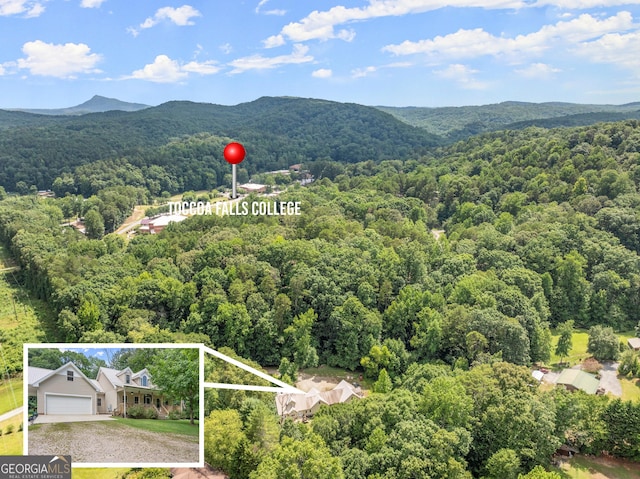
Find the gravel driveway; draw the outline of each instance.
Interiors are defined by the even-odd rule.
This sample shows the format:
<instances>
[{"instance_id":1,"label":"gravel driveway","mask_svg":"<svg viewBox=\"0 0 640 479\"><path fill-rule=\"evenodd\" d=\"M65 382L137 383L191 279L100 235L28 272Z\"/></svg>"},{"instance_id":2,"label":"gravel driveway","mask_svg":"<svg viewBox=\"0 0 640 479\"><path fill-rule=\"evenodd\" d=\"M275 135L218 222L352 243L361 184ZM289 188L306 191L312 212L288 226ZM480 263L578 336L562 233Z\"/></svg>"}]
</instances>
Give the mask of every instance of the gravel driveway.
<instances>
[{"instance_id":1,"label":"gravel driveway","mask_svg":"<svg viewBox=\"0 0 640 479\"><path fill-rule=\"evenodd\" d=\"M42 424L33 429L30 427L28 433L29 455L46 455L71 454L73 463L164 463L171 464L199 462L199 450L198 437L175 434L153 432L131 427L114 421L89 422Z\"/></svg>"}]
</instances>

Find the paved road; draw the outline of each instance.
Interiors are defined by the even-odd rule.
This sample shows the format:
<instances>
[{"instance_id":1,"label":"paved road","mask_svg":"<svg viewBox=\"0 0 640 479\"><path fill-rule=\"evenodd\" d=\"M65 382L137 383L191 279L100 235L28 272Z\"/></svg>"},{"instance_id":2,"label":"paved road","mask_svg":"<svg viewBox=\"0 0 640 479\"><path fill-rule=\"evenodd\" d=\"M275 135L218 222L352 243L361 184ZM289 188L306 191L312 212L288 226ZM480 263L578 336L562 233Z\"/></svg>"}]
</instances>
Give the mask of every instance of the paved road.
<instances>
[{"instance_id":1,"label":"paved road","mask_svg":"<svg viewBox=\"0 0 640 479\"><path fill-rule=\"evenodd\" d=\"M15 416L22 413L23 411L23 407L20 407L0 415L0 422Z\"/></svg>"}]
</instances>

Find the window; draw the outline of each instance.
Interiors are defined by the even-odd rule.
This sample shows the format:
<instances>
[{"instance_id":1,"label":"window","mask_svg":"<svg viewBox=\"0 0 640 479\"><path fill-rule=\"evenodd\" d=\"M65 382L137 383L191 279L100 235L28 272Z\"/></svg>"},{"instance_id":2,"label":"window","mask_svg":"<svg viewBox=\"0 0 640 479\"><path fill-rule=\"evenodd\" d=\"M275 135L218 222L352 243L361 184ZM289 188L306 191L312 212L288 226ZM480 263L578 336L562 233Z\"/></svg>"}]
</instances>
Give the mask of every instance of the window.
<instances>
[{"instance_id":1,"label":"window","mask_svg":"<svg viewBox=\"0 0 640 479\"><path fill-rule=\"evenodd\" d=\"M144 404L149 405L151 404L151 395L145 395L144 398Z\"/></svg>"},{"instance_id":2,"label":"window","mask_svg":"<svg viewBox=\"0 0 640 479\"><path fill-rule=\"evenodd\" d=\"M74 379L74 371L69 370L68 372L67 370L67 381L73 381Z\"/></svg>"},{"instance_id":3,"label":"window","mask_svg":"<svg viewBox=\"0 0 640 479\"><path fill-rule=\"evenodd\" d=\"M127 374L125 377L125 382L126 384L130 384L130 375Z\"/></svg>"},{"instance_id":4,"label":"window","mask_svg":"<svg viewBox=\"0 0 640 479\"><path fill-rule=\"evenodd\" d=\"M136 396L134 398L134 404L139 404L139 398L140 397Z\"/></svg>"},{"instance_id":5,"label":"window","mask_svg":"<svg viewBox=\"0 0 640 479\"><path fill-rule=\"evenodd\" d=\"M98 407L102 406L102 403L101 398L97 398L97 405Z\"/></svg>"},{"instance_id":6,"label":"window","mask_svg":"<svg viewBox=\"0 0 640 479\"><path fill-rule=\"evenodd\" d=\"M147 386L147 377L148 376L144 375L142 377L142 386Z\"/></svg>"}]
</instances>

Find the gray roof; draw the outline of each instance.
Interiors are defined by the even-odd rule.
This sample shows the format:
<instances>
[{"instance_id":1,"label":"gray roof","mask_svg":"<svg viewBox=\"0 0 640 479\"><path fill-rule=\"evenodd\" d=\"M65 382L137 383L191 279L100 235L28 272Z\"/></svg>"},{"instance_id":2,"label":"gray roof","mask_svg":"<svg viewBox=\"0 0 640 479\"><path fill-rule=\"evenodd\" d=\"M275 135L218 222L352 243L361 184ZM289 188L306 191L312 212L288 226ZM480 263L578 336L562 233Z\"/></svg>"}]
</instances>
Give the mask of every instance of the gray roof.
<instances>
[{"instance_id":1,"label":"gray roof","mask_svg":"<svg viewBox=\"0 0 640 479\"><path fill-rule=\"evenodd\" d=\"M629 338L628 340L628 344L631 348L636 349L640 349L640 338Z\"/></svg>"},{"instance_id":2,"label":"gray roof","mask_svg":"<svg viewBox=\"0 0 640 479\"><path fill-rule=\"evenodd\" d=\"M152 384L150 376L147 371L149 377L148 386L142 386L132 383L127 385L124 381L124 371L128 370L131 371L131 379L139 377L143 371L146 371L146 368L135 374L128 368L125 368L125 370L118 370L110 368L104 367L99 368L98 376L102 372L109 381L114 387L133 386L140 388L147 389L156 389Z\"/></svg>"},{"instance_id":3,"label":"gray roof","mask_svg":"<svg viewBox=\"0 0 640 479\"><path fill-rule=\"evenodd\" d=\"M96 380L90 379L72 362L68 362L56 370L29 366L28 369L28 374L29 386L39 387L41 381L45 380L59 371L65 368L71 367L79 373L81 377L88 381L95 390L99 392L104 392L101 386Z\"/></svg>"}]
</instances>

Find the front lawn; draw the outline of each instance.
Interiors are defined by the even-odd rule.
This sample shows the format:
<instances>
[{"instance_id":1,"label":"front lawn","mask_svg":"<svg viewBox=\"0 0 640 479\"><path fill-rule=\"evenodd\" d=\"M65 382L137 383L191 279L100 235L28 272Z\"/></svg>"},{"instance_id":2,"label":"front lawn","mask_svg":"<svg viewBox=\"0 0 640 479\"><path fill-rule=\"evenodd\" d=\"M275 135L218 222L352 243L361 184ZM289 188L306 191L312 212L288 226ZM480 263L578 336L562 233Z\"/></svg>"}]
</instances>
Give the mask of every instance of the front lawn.
<instances>
[{"instance_id":1,"label":"front lawn","mask_svg":"<svg viewBox=\"0 0 640 479\"><path fill-rule=\"evenodd\" d=\"M74 479L120 479L124 474L130 470L129 468L73 468L72 475Z\"/></svg>"},{"instance_id":2,"label":"front lawn","mask_svg":"<svg viewBox=\"0 0 640 479\"><path fill-rule=\"evenodd\" d=\"M0 429L2 432L2 436L0 436L0 455L22 455L23 451L23 432L19 431L19 427L22 422L23 417L21 413L0 423ZM8 433L12 425L12 432Z\"/></svg>"},{"instance_id":3,"label":"front lawn","mask_svg":"<svg viewBox=\"0 0 640 479\"><path fill-rule=\"evenodd\" d=\"M199 433L198 421L193 425L189 424L189 420L165 420L143 419L116 418L119 423L132 427L153 432L180 434L191 436L198 437Z\"/></svg>"},{"instance_id":4,"label":"front lawn","mask_svg":"<svg viewBox=\"0 0 640 479\"><path fill-rule=\"evenodd\" d=\"M0 414L2 414L22 406L23 402L23 377L14 377L9 380L5 379L0 382Z\"/></svg>"},{"instance_id":5,"label":"front lawn","mask_svg":"<svg viewBox=\"0 0 640 479\"><path fill-rule=\"evenodd\" d=\"M588 331L576 329L572 336L572 348L567 357L562 358L563 363L562 367L567 367L567 363L571 366L579 363L591 356L587 351L588 337ZM559 365L561 358L555 354L555 348L556 348L559 336L555 331L552 331L551 364L555 367L559 367Z\"/></svg>"}]
</instances>

